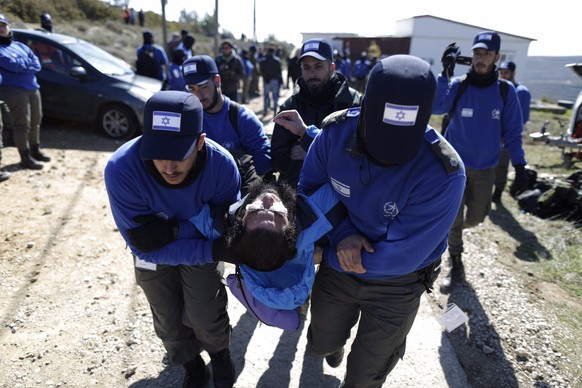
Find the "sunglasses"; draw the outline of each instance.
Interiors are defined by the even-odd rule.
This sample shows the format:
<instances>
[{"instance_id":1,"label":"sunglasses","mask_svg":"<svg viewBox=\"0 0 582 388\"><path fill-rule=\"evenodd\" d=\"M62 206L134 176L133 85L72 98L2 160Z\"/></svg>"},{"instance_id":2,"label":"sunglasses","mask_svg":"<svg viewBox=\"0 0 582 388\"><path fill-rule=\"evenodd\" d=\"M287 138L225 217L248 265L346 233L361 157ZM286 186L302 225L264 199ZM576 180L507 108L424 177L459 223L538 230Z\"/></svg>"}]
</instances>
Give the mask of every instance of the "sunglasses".
<instances>
[{"instance_id":1,"label":"sunglasses","mask_svg":"<svg viewBox=\"0 0 582 388\"><path fill-rule=\"evenodd\" d=\"M286 207L280 202L274 204L269 208L265 208L262 203L253 203L246 205L245 210L245 217L250 214L255 213L261 211L265 211L273 213L280 216L285 217L288 215L288 211Z\"/></svg>"}]
</instances>

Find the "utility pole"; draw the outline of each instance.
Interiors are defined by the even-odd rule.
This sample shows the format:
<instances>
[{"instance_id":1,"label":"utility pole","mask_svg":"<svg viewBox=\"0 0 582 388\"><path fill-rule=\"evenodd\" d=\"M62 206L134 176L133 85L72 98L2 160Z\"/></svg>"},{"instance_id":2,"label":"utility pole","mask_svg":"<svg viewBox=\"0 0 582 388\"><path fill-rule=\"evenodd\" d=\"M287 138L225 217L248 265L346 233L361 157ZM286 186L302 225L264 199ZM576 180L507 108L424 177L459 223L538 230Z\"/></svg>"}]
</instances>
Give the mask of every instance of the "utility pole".
<instances>
[{"instance_id":1,"label":"utility pole","mask_svg":"<svg viewBox=\"0 0 582 388\"><path fill-rule=\"evenodd\" d=\"M167 37L167 28L165 12L165 6L167 2L167 0L161 0L162 14L162 28L163 40L161 45L162 47L166 47Z\"/></svg>"},{"instance_id":2,"label":"utility pole","mask_svg":"<svg viewBox=\"0 0 582 388\"><path fill-rule=\"evenodd\" d=\"M254 0L253 17L253 43L255 44L257 43L256 30L256 0Z\"/></svg>"},{"instance_id":3,"label":"utility pole","mask_svg":"<svg viewBox=\"0 0 582 388\"><path fill-rule=\"evenodd\" d=\"M215 0L215 9L214 18L215 24L214 45L214 56L218 55L218 50L219 42L218 37L219 39L218 32L219 34L218 14L219 10L218 12L219 7L218 0Z\"/></svg>"}]
</instances>

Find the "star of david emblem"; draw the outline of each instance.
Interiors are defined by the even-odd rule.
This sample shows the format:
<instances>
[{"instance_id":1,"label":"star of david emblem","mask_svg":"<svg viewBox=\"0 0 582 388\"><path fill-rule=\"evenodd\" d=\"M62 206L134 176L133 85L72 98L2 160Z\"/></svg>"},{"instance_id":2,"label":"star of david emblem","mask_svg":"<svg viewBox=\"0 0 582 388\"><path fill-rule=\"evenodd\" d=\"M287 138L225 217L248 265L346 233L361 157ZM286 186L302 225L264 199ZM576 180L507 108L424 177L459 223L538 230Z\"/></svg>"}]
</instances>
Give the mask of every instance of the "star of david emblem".
<instances>
[{"instance_id":1,"label":"star of david emblem","mask_svg":"<svg viewBox=\"0 0 582 388\"><path fill-rule=\"evenodd\" d=\"M399 120L403 120L406 116L406 114L402 111L400 111L396 113L396 118Z\"/></svg>"},{"instance_id":2,"label":"star of david emblem","mask_svg":"<svg viewBox=\"0 0 582 388\"><path fill-rule=\"evenodd\" d=\"M164 117L162 120L162 124L164 125L168 125L170 122L169 118L168 117Z\"/></svg>"}]
</instances>

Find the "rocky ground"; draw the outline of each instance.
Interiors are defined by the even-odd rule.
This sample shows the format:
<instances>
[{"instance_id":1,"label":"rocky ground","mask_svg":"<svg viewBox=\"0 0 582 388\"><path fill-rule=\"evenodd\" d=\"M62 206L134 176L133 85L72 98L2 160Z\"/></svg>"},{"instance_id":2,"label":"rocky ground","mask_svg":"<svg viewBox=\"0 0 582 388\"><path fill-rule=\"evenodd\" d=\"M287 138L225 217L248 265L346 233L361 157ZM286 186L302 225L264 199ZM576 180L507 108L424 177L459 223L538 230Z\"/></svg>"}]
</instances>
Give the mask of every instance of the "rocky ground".
<instances>
[{"instance_id":1,"label":"rocky ground","mask_svg":"<svg viewBox=\"0 0 582 388\"><path fill-rule=\"evenodd\" d=\"M3 167L12 173L11 179L0 184L0 320L0 387L167 387L180 386L182 369L164 364L164 349L153 333L149 308L141 291L134 282L130 255L116 229L109 210L102 177L103 168L110 155L121 143L101 136L93 130L76 125L47 122L42 131L43 145L53 159L42 171L20 170L15 147L4 148ZM534 231L544 227L547 222L516 212L509 197L503 197L506 206L494 207L490 217L482 226L466 231L467 251L464 256L468 282L454 287L449 295L435 290L436 302L429 302L434 318L442 313L437 304L455 303L469 315L469 323L450 333L442 332L442 344L451 343L472 387L582 387L582 355L579 326L561 324L558 307L566 305L580 317L581 303L552 284L538 281L527 271L528 257L516 257L513 246L506 241L535 243L538 251L545 250L546 241L538 240ZM234 303L229 308L235 330L235 364L240 375L236 387L335 387L341 378L341 370L332 370L305 352L305 332L283 332L261 326ZM425 387L422 365L411 373L418 376L404 386ZM446 379L432 386L462 386ZM566 243L580 243L579 238L564 236Z\"/></svg>"}]
</instances>

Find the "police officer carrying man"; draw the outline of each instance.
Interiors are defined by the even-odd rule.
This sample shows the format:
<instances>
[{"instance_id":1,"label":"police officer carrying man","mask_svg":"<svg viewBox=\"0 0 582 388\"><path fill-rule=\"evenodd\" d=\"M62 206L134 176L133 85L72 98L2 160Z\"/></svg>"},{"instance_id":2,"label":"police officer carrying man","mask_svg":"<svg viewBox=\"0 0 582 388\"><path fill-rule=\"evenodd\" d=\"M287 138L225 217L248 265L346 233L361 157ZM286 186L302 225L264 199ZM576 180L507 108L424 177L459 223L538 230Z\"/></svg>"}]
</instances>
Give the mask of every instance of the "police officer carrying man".
<instances>
[{"instance_id":1,"label":"police officer carrying man","mask_svg":"<svg viewBox=\"0 0 582 388\"><path fill-rule=\"evenodd\" d=\"M104 177L114 220L134 258L136 279L150 303L156 333L162 341L171 362L185 367L184 387L203 387L209 381L209 370L200 354L204 349L210 354L214 387L231 388L235 380L235 372L229 349L231 330L227 308L227 293L223 283L224 265L213 260L221 248L215 241L204 239L189 220L205 206L213 208L231 204L239 199L240 177L232 156L221 146L207 138L203 130L202 106L196 96L183 91L162 91L153 95L145 105L143 135L124 144L112 155L105 169Z\"/></svg>"},{"instance_id":2,"label":"police officer carrying man","mask_svg":"<svg viewBox=\"0 0 582 388\"><path fill-rule=\"evenodd\" d=\"M310 347L318 354L323 355L330 367L338 367L342 362L345 344L353 327L359 321L359 328L347 360L347 369L341 387L381 387L386 377L404 355L406 339L419 308L421 294L431 287L440 270L440 258L446 247L448 234L461 202L465 181L464 166L458 154L436 130L428 125L437 83L428 63L416 57L407 55L393 55L379 61L371 71L361 108L352 108L334 113L325 119L306 156L299 183L299 193L309 194L326 183L330 183L347 209L348 219L329 233L331 246L323 249L322 262L316 276L311 296L311 319L307 336ZM313 126L307 128L296 111L285 111L276 116L275 121L293 132L318 132Z\"/></svg>"}]
</instances>

